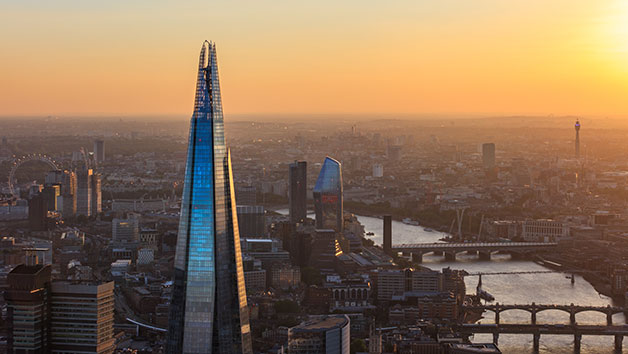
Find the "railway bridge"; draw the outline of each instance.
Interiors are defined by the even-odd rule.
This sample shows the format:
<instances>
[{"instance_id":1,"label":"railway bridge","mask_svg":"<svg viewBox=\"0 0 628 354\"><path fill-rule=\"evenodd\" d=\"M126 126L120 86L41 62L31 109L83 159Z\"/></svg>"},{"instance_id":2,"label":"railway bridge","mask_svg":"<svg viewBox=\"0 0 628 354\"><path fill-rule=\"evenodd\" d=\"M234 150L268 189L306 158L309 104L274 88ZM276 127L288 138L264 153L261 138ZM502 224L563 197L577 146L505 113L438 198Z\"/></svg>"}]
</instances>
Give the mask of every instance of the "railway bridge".
<instances>
[{"instance_id":1,"label":"railway bridge","mask_svg":"<svg viewBox=\"0 0 628 354\"><path fill-rule=\"evenodd\" d=\"M510 310L521 310L529 312L531 315L531 324L535 325L536 321L537 313L550 310L558 310L568 313L570 317L570 325L576 325L576 314L589 311L599 312L606 315L607 326L613 326L612 317L613 315L619 313L626 313L626 309L621 307L613 307L609 305L605 307L591 306L581 306L572 304L568 305L564 305L548 304L550 305L536 304L534 302L530 304L500 304L467 306L463 307L464 311L492 311L495 315L495 324L499 324L500 320L500 313Z\"/></svg>"},{"instance_id":2,"label":"railway bridge","mask_svg":"<svg viewBox=\"0 0 628 354\"><path fill-rule=\"evenodd\" d=\"M480 258L490 260L491 254L495 252L507 252L524 255L530 254L542 251L549 251L557 248L558 243L552 242L548 243L540 242L472 242L468 243L428 243L406 244L399 244L391 246L391 251L396 254L401 253L405 255L411 255L413 262L422 263L422 256L428 253L443 254L447 260L455 260L457 253L466 252L479 254Z\"/></svg>"},{"instance_id":3,"label":"railway bridge","mask_svg":"<svg viewBox=\"0 0 628 354\"><path fill-rule=\"evenodd\" d=\"M493 343L498 344L499 334L533 334L533 347L535 352L539 351L541 335L574 335L574 352L579 353L581 349L582 335L614 336L615 353L622 353L623 338L628 334L628 326L581 325L547 324L542 325L536 324L460 324L455 327L456 331L464 335L470 336L477 333L488 333L493 334Z\"/></svg>"}]
</instances>

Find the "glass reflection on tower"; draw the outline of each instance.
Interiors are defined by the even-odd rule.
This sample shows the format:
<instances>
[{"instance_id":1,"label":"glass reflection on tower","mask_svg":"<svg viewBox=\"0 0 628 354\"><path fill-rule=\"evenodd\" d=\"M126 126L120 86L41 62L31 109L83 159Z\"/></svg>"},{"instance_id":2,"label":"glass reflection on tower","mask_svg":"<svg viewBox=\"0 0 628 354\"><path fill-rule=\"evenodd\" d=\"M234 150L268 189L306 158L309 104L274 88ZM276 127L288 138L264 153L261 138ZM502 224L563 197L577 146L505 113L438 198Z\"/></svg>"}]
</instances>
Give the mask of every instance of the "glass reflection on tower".
<instances>
[{"instance_id":1,"label":"glass reflection on tower","mask_svg":"<svg viewBox=\"0 0 628 354\"><path fill-rule=\"evenodd\" d=\"M174 283L170 311L167 346L167 353L252 353L250 329L240 247L230 155L225 144L224 129L215 45L205 40L200 55L194 112L191 121L187 159L174 269Z\"/></svg>"},{"instance_id":2,"label":"glass reflection on tower","mask_svg":"<svg viewBox=\"0 0 628 354\"><path fill-rule=\"evenodd\" d=\"M315 210L316 224L316 228L321 229L332 229L341 232L343 228L343 192L341 166L340 162L330 157L326 157L313 191Z\"/></svg>"}]
</instances>

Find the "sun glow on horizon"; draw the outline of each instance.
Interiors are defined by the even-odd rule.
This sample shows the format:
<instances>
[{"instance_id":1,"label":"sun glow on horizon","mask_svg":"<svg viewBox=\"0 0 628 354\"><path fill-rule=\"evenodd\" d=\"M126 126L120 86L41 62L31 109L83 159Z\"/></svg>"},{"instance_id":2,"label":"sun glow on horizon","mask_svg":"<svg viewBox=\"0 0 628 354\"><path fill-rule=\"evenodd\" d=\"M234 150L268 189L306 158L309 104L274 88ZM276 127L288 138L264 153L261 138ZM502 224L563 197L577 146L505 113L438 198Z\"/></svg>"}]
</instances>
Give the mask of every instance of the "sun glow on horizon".
<instances>
[{"instance_id":1,"label":"sun glow on horizon","mask_svg":"<svg viewBox=\"0 0 628 354\"><path fill-rule=\"evenodd\" d=\"M604 47L603 54L610 56L610 60L614 61L619 67L617 68L628 73L628 1L622 0L617 0L609 5L604 16L600 21L600 29L599 34L602 45Z\"/></svg>"}]
</instances>

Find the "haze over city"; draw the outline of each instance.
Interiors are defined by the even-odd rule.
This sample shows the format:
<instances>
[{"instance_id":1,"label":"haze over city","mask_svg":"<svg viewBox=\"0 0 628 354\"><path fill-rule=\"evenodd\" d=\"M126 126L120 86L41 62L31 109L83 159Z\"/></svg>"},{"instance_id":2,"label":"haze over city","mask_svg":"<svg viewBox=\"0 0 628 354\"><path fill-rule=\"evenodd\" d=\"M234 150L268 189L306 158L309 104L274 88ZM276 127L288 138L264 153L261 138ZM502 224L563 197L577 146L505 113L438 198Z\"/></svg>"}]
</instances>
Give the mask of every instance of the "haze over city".
<instances>
[{"instance_id":1,"label":"haze over city","mask_svg":"<svg viewBox=\"0 0 628 354\"><path fill-rule=\"evenodd\" d=\"M586 1L470 1L449 0L434 2L412 1L319 1L315 2L195 1L124 1L88 2L66 0L53 2L1 1L0 28L6 35L3 41L0 94L2 115L188 115L194 86L188 78L194 75L194 59L199 40L210 35L221 50L220 65L225 111L227 115L246 114L265 116L279 114L370 114L553 115L628 116L628 63L628 5L622 0Z\"/></svg>"},{"instance_id":2,"label":"haze over city","mask_svg":"<svg viewBox=\"0 0 628 354\"><path fill-rule=\"evenodd\" d=\"M191 353L254 354L380 354L623 353L628 329L628 2L617 0L593 1L327 1L135 1L81 2L76 0L0 2L0 30L4 34L0 56L0 354L168 354Z\"/></svg>"}]
</instances>

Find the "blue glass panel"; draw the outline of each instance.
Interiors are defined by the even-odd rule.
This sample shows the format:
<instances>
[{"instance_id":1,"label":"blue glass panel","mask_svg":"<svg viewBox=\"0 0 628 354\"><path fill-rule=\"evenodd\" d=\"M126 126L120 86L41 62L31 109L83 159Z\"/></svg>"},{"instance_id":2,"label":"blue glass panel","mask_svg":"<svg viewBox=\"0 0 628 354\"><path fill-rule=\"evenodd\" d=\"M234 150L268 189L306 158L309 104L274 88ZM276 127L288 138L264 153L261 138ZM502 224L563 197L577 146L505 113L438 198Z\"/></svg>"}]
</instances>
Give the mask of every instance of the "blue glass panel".
<instances>
[{"instance_id":1,"label":"blue glass panel","mask_svg":"<svg viewBox=\"0 0 628 354\"><path fill-rule=\"evenodd\" d=\"M316 225L317 229L333 229L337 231L342 231L343 225L343 189L342 182L341 165L337 160L327 157L324 162L320 173L314 188L313 193L315 205Z\"/></svg>"},{"instance_id":2,"label":"blue glass panel","mask_svg":"<svg viewBox=\"0 0 628 354\"><path fill-rule=\"evenodd\" d=\"M205 42L201 51L194 112L191 121L188 152L175 261L173 297L171 302L167 348L168 353L252 353L246 297L231 173L230 157L225 145L223 120L215 45Z\"/></svg>"}]
</instances>

